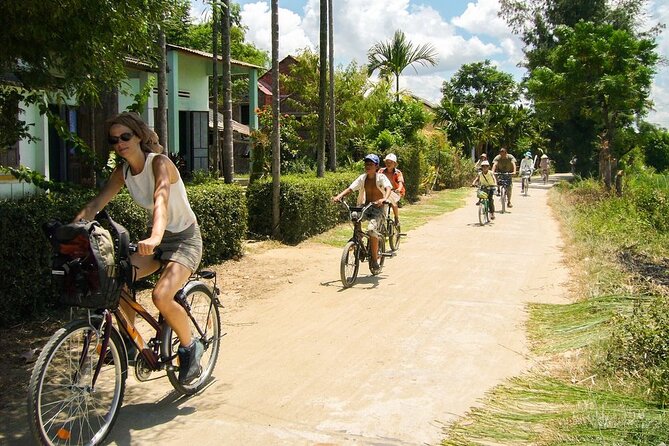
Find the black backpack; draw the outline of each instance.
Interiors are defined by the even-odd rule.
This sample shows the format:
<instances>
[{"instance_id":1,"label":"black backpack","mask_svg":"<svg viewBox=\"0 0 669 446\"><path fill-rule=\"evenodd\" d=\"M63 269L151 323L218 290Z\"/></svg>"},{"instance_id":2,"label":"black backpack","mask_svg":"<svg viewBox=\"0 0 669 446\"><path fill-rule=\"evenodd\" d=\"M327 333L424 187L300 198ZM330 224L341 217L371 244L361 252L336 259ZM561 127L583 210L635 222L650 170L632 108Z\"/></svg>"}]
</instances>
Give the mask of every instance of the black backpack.
<instances>
[{"instance_id":1,"label":"black backpack","mask_svg":"<svg viewBox=\"0 0 669 446\"><path fill-rule=\"evenodd\" d=\"M132 283L132 274L128 251L129 241L128 231L124 227L117 223L104 211L97 215L108 221L111 231L107 230L96 220L63 224L57 221L51 221L45 225L45 231L52 246L52 278L59 292L59 302L65 305L94 309L114 309L118 306L122 285Z\"/></svg>"}]
</instances>

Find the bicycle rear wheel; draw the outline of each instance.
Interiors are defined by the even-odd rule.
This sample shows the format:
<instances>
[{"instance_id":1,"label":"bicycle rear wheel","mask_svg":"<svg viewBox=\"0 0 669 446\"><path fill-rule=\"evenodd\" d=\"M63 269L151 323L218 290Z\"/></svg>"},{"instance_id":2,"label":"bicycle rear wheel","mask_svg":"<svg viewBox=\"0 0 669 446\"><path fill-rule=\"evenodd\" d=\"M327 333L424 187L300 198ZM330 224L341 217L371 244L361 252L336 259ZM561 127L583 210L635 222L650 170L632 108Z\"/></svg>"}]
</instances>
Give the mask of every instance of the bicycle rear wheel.
<instances>
[{"instance_id":1,"label":"bicycle rear wheel","mask_svg":"<svg viewBox=\"0 0 669 446\"><path fill-rule=\"evenodd\" d=\"M398 224L397 226L393 220L388 220L387 224L388 228L388 237L390 248L393 252L399 250L401 233L400 235L400 228Z\"/></svg>"},{"instance_id":2,"label":"bicycle rear wheel","mask_svg":"<svg viewBox=\"0 0 669 446\"><path fill-rule=\"evenodd\" d=\"M102 334L97 328L91 327L88 320L77 320L56 332L46 344L35 365L30 380L27 406L31 431L40 445L95 445L101 443L107 436L116 420L123 399L127 369L121 338L114 329L111 333L108 347L104 354L100 371L94 384L93 377L101 356Z\"/></svg>"},{"instance_id":3,"label":"bicycle rear wheel","mask_svg":"<svg viewBox=\"0 0 669 446\"><path fill-rule=\"evenodd\" d=\"M351 286L355 283L359 271L360 259L358 253L358 246L354 241L349 241L345 246L342 255L340 265L340 278L345 289Z\"/></svg>"},{"instance_id":4,"label":"bicycle rear wheel","mask_svg":"<svg viewBox=\"0 0 669 446\"><path fill-rule=\"evenodd\" d=\"M185 299L189 309L189 323L193 340L200 339L204 346L204 351L200 363L202 371L198 378L186 384L180 383L178 379L179 367L167 368L167 375L170 382L175 389L182 394L189 395L196 393L206 385L214 370L219 352L220 347L221 329L220 315L218 305L218 300L211 289L203 283L194 281L189 283L184 291L186 294ZM168 324L164 322L163 329L163 339L161 345L161 352L164 358L174 358L173 362L179 366L177 353L180 343L179 339Z\"/></svg>"}]
</instances>

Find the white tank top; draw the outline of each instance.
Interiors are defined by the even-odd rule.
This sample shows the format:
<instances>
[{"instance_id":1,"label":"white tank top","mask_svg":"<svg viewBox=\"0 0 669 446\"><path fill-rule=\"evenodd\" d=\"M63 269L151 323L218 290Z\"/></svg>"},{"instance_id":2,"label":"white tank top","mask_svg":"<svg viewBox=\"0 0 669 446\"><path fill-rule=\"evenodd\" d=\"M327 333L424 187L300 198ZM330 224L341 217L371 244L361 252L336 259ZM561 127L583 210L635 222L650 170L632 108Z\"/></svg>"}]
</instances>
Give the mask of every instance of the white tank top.
<instances>
[{"instance_id":1,"label":"white tank top","mask_svg":"<svg viewBox=\"0 0 669 446\"><path fill-rule=\"evenodd\" d=\"M152 166L153 159L159 154L155 153L151 153L146 156L145 164L142 171L136 175L132 175L129 166L123 166L124 180L127 188L134 201L143 208L152 211L154 207L155 178ZM189 204L184 184L179 175L178 181L170 185L170 192L168 201L167 220L166 230L175 233L183 231L196 222L196 217ZM149 225L152 225L152 214L149 217Z\"/></svg>"}]
</instances>

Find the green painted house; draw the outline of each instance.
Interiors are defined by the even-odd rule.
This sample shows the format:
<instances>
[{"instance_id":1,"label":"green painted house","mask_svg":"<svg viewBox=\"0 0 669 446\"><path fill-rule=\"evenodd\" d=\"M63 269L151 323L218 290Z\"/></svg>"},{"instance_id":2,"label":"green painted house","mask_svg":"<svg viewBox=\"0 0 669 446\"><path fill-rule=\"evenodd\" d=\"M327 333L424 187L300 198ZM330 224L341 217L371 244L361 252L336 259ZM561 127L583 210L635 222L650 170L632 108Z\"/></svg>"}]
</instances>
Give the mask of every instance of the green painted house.
<instances>
[{"instance_id":1,"label":"green painted house","mask_svg":"<svg viewBox=\"0 0 669 446\"><path fill-rule=\"evenodd\" d=\"M163 142L169 153L180 155L185 161L187 170L208 169L212 137L218 137L218 132L211 128L210 120L209 85L213 71L212 54L173 45L167 45L168 140ZM68 142L62 140L45 115L41 115L37 107L27 104L19 104L18 117L29 125L35 141L20 140L0 154L0 165L14 167L25 166L44 175L48 180L69 181L94 187L96 182L92 171L78 156ZM134 102L134 96L150 82L157 85L155 68L136 60L128 59L126 63L127 79L100 106L93 108L79 103L73 99L64 104L53 104L50 111L60 116L70 131L81 138L102 158L106 157L109 150L103 130L103 124L106 118L126 109ZM234 104L233 114L240 122L234 123L233 128L247 132L258 127L258 120L255 111L258 106L258 72L262 67L235 60L231 62L231 76L248 79L248 96L241 104ZM34 185L16 180L13 176L0 174L0 198L18 198L36 191ZM150 127L154 128L157 105L157 89L155 88L141 114ZM22 88L9 75L0 79L4 84ZM221 63L218 69L219 74L223 71Z\"/></svg>"}]
</instances>

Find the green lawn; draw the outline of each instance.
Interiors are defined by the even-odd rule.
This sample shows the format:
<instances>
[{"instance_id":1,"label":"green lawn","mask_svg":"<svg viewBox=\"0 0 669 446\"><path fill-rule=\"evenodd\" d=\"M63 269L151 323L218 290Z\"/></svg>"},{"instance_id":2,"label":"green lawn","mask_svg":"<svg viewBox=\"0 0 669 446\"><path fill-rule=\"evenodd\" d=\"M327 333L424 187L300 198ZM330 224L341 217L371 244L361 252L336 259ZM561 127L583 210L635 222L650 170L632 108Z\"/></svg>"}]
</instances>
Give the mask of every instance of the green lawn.
<instances>
[{"instance_id":1,"label":"green lawn","mask_svg":"<svg viewBox=\"0 0 669 446\"><path fill-rule=\"evenodd\" d=\"M466 205L465 197L470 193L470 188L459 188L461 189L446 190L433 192L429 195L423 196L416 204L407 204L400 208L400 217L401 229L403 233L410 231L426 223L432 218ZM310 240L338 247L344 245L351 235L352 229L349 223L344 223L322 234L315 236Z\"/></svg>"}]
</instances>

